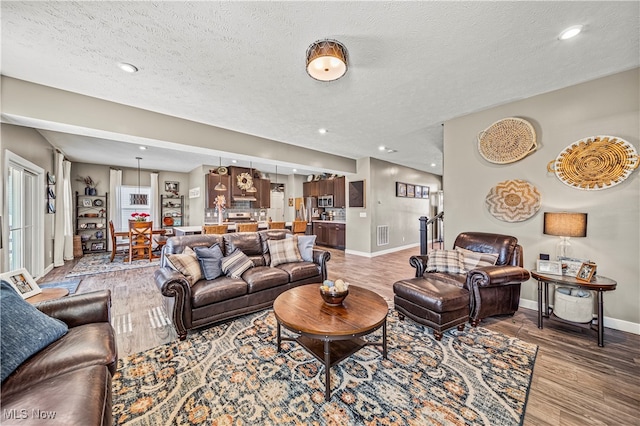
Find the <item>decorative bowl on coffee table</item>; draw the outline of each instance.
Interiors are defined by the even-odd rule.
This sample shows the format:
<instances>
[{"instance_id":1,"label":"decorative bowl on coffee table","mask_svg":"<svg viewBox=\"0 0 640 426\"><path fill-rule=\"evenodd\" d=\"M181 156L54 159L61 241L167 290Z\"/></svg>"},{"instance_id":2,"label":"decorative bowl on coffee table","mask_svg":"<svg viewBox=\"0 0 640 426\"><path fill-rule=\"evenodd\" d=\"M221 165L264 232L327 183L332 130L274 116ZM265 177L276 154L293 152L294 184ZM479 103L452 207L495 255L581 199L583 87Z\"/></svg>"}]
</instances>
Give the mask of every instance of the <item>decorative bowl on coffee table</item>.
<instances>
[{"instance_id":1,"label":"decorative bowl on coffee table","mask_svg":"<svg viewBox=\"0 0 640 426\"><path fill-rule=\"evenodd\" d=\"M320 288L320 293L325 303L330 306L340 306L349 293L348 289L343 291L337 291L334 287L330 287L329 290L323 290L323 288Z\"/></svg>"}]
</instances>

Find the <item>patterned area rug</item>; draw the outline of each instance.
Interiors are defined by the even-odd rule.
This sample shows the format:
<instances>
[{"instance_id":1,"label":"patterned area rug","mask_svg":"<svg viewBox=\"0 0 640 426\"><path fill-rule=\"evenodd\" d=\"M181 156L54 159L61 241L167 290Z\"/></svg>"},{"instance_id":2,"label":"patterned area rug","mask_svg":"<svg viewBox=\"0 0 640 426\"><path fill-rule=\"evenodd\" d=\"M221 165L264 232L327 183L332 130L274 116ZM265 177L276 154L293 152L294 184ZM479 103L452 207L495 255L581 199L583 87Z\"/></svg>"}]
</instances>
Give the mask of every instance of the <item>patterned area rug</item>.
<instances>
[{"instance_id":1,"label":"patterned area rug","mask_svg":"<svg viewBox=\"0 0 640 426\"><path fill-rule=\"evenodd\" d=\"M383 359L378 347L368 346L331 368L331 402L324 401L324 369L318 361L297 343L284 341L281 354L276 351L276 322L272 311L264 311L189 335L186 341L171 343L120 359L113 383L113 411L115 424L158 426L195 424L218 425L433 425L517 425L522 423L538 346L479 327L460 332L455 329L444 334L441 342L436 341L429 330L409 320L399 321L396 313L390 313L388 321L388 360ZM372 340L381 340L381 330L367 337Z\"/></svg>"},{"instance_id":2,"label":"patterned area rug","mask_svg":"<svg viewBox=\"0 0 640 426\"><path fill-rule=\"evenodd\" d=\"M51 282L42 284L38 284L40 288L44 289L47 288L64 288L69 290L69 295L75 294L76 291L82 279L73 279L69 280L60 282Z\"/></svg>"},{"instance_id":3,"label":"patterned area rug","mask_svg":"<svg viewBox=\"0 0 640 426\"><path fill-rule=\"evenodd\" d=\"M116 256L113 262L110 262L110 253L104 254L96 254L84 255L65 278L70 278L80 276L126 270L159 265L159 259L154 259L153 261L145 260L136 260L130 263L122 261L124 260L123 256Z\"/></svg>"}]
</instances>

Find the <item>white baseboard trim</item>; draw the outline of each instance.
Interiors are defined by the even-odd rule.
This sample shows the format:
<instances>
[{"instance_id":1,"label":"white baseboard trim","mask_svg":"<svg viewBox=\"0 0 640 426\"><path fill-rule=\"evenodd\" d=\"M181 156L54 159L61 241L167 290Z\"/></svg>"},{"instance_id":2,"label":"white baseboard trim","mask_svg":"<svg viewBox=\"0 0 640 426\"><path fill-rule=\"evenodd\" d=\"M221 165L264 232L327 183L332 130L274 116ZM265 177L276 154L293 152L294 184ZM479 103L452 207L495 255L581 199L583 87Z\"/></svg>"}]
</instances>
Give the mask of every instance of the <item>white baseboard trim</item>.
<instances>
[{"instance_id":1,"label":"white baseboard trim","mask_svg":"<svg viewBox=\"0 0 640 426\"><path fill-rule=\"evenodd\" d=\"M638 335L640 335L640 324L618 319L605 316L604 319L604 326L609 328ZM537 301L524 299L520 299L520 307L537 311L538 309L538 305Z\"/></svg>"},{"instance_id":2,"label":"white baseboard trim","mask_svg":"<svg viewBox=\"0 0 640 426\"><path fill-rule=\"evenodd\" d=\"M420 243L414 243L408 245L397 247L390 249L374 252L372 253L368 252L364 252L347 249L345 250L345 254L351 254L359 256L371 258L400 251L411 248L420 246Z\"/></svg>"},{"instance_id":3,"label":"white baseboard trim","mask_svg":"<svg viewBox=\"0 0 640 426\"><path fill-rule=\"evenodd\" d=\"M54 265L53 264L49 264L44 270L42 275L38 277L34 277L34 281L35 279L36 281L44 277L45 276L54 269Z\"/></svg>"}]
</instances>

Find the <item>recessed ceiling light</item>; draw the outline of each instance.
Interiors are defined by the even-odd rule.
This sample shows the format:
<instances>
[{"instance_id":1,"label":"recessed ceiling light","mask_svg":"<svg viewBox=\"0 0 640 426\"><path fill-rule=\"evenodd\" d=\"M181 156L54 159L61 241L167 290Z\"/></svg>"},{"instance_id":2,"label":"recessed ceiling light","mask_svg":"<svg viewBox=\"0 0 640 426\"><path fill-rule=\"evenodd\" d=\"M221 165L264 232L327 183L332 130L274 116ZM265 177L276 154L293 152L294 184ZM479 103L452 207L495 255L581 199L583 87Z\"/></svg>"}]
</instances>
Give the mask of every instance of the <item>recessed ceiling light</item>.
<instances>
[{"instance_id":1,"label":"recessed ceiling light","mask_svg":"<svg viewBox=\"0 0 640 426\"><path fill-rule=\"evenodd\" d=\"M436 163L431 163L431 167L436 167Z\"/></svg>"},{"instance_id":2,"label":"recessed ceiling light","mask_svg":"<svg viewBox=\"0 0 640 426\"><path fill-rule=\"evenodd\" d=\"M120 62L119 64L118 62L118 67L122 70L129 73L134 73L138 71L138 68L135 66L129 63Z\"/></svg>"},{"instance_id":3,"label":"recessed ceiling light","mask_svg":"<svg viewBox=\"0 0 640 426\"><path fill-rule=\"evenodd\" d=\"M317 130L319 131L318 132L321 134L325 134L329 131L325 128L321 128Z\"/></svg>"},{"instance_id":4,"label":"recessed ceiling light","mask_svg":"<svg viewBox=\"0 0 640 426\"><path fill-rule=\"evenodd\" d=\"M236 161L235 159L231 161L234 165L235 164L237 163L237 159Z\"/></svg>"},{"instance_id":5,"label":"recessed ceiling light","mask_svg":"<svg viewBox=\"0 0 640 426\"><path fill-rule=\"evenodd\" d=\"M394 153L398 151L394 149L393 149L387 149L386 152L389 153Z\"/></svg>"},{"instance_id":6,"label":"recessed ceiling light","mask_svg":"<svg viewBox=\"0 0 640 426\"><path fill-rule=\"evenodd\" d=\"M570 27L566 29L561 32L558 38L561 40L566 40L572 38L576 36L582 31L583 27L582 25L576 25Z\"/></svg>"},{"instance_id":7,"label":"recessed ceiling light","mask_svg":"<svg viewBox=\"0 0 640 426\"><path fill-rule=\"evenodd\" d=\"M383 151L387 149L385 146L380 146L379 149L381 151Z\"/></svg>"},{"instance_id":8,"label":"recessed ceiling light","mask_svg":"<svg viewBox=\"0 0 640 426\"><path fill-rule=\"evenodd\" d=\"M142 150L146 150L149 149L145 146L139 146L139 149Z\"/></svg>"},{"instance_id":9,"label":"recessed ceiling light","mask_svg":"<svg viewBox=\"0 0 640 426\"><path fill-rule=\"evenodd\" d=\"M295 172L293 173L297 172L297 169L293 168L295 169L292 169L292 172Z\"/></svg>"}]
</instances>

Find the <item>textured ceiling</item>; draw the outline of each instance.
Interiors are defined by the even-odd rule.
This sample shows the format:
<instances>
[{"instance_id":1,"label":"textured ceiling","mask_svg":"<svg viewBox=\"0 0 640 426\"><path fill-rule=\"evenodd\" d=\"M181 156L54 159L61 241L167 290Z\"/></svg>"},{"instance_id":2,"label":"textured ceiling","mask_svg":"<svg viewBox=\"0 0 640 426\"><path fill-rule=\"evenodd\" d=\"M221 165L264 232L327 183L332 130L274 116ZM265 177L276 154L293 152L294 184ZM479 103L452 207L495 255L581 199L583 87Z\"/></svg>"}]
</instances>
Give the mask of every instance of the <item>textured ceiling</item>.
<instances>
[{"instance_id":1,"label":"textured ceiling","mask_svg":"<svg viewBox=\"0 0 640 426\"><path fill-rule=\"evenodd\" d=\"M295 145L353 158L373 157L430 172L442 174L442 123L446 120L486 108L539 94L639 66L639 2L628 2L232 2L24 2L2 1L2 74L8 76ZM305 72L305 50L311 42L324 38L336 38L349 49L349 70L342 79L329 83L313 80ZM73 159L87 159L77 138L43 131ZM139 151L125 145L102 155L110 165L129 165ZM562 29L575 24L586 25L582 35L562 43L556 38ZM115 66L120 61L134 63L141 71L126 75ZM398 151L392 154L380 153L380 144ZM193 159L189 157L185 172L194 168ZM330 130L325 136L317 132L321 126ZM160 157L180 163L173 154ZM154 163L147 168L168 169ZM93 149L110 145L101 141Z\"/></svg>"}]
</instances>

